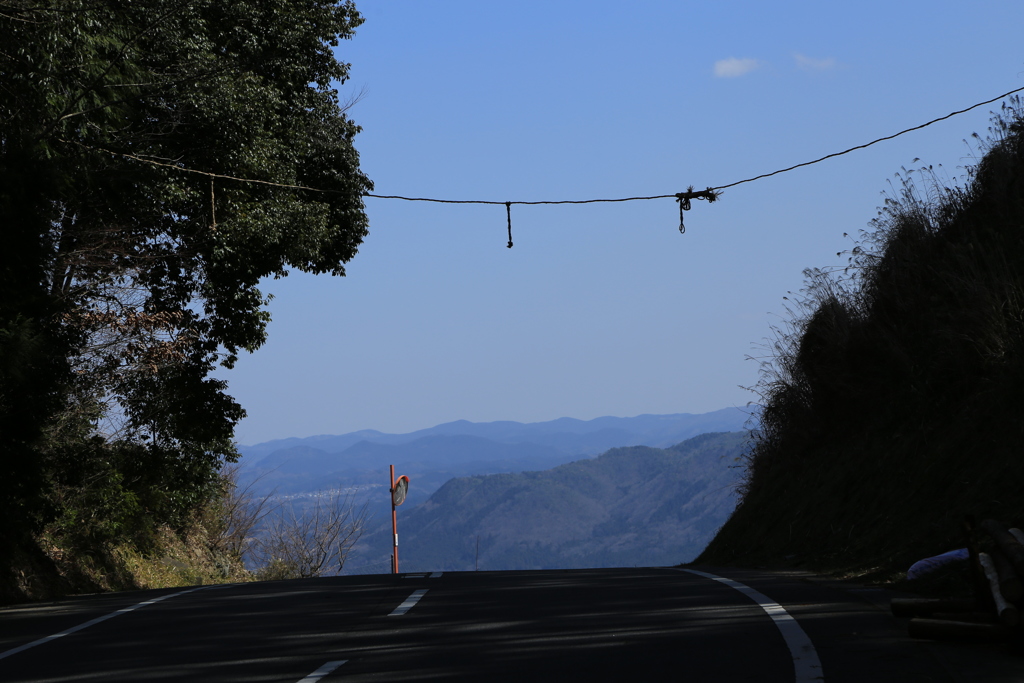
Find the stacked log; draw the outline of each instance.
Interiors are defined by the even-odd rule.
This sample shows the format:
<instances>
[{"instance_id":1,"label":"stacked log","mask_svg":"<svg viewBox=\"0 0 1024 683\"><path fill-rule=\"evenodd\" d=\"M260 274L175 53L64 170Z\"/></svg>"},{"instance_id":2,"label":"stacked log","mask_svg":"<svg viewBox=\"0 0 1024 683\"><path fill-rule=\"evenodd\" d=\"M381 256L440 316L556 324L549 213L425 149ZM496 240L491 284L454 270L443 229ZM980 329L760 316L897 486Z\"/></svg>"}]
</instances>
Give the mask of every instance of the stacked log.
<instances>
[{"instance_id":1,"label":"stacked log","mask_svg":"<svg viewBox=\"0 0 1024 683\"><path fill-rule=\"evenodd\" d=\"M1024 607L1024 533L1015 528L1009 529L994 520L988 519L976 525L971 517L965 523L972 578L974 582L974 597L970 599L893 599L891 607L896 617L910 617L908 628L910 637L936 640L985 641L1006 640L1022 633L1021 612Z\"/></svg>"}]
</instances>

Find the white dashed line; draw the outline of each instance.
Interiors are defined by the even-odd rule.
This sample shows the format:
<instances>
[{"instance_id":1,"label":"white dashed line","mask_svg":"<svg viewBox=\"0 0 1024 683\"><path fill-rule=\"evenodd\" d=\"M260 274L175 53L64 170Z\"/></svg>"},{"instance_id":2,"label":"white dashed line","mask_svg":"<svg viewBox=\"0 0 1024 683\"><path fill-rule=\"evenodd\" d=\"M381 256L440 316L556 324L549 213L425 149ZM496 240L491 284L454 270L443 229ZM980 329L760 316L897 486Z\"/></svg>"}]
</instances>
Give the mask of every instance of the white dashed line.
<instances>
[{"instance_id":1,"label":"white dashed line","mask_svg":"<svg viewBox=\"0 0 1024 683\"><path fill-rule=\"evenodd\" d=\"M388 616L397 616L402 615L409 611L427 592L427 589L421 589L415 591L402 603L391 612Z\"/></svg>"},{"instance_id":2,"label":"white dashed line","mask_svg":"<svg viewBox=\"0 0 1024 683\"><path fill-rule=\"evenodd\" d=\"M299 681L297 683L315 683L325 676L329 674L339 667L347 662L349 660L339 660L335 661L329 661Z\"/></svg>"},{"instance_id":3,"label":"white dashed line","mask_svg":"<svg viewBox=\"0 0 1024 683\"><path fill-rule=\"evenodd\" d=\"M0 660L17 653L62 637L84 629L117 616L160 601L196 591L208 587L198 587L165 595L124 608L70 628L56 634L51 635L12 649L0 653Z\"/></svg>"},{"instance_id":4,"label":"white dashed line","mask_svg":"<svg viewBox=\"0 0 1024 683\"><path fill-rule=\"evenodd\" d=\"M791 653L794 665L795 683L807 683L824 681L821 663L812 642L794 618L780 605L761 593L737 581L692 569L680 569L680 570L722 583L746 595L759 605L773 621L783 637Z\"/></svg>"},{"instance_id":5,"label":"white dashed line","mask_svg":"<svg viewBox=\"0 0 1024 683\"><path fill-rule=\"evenodd\" d=\"M434 572L429 575L429 578L438 578L442 576L443 572Z\"/></svg>"}]
</instances>

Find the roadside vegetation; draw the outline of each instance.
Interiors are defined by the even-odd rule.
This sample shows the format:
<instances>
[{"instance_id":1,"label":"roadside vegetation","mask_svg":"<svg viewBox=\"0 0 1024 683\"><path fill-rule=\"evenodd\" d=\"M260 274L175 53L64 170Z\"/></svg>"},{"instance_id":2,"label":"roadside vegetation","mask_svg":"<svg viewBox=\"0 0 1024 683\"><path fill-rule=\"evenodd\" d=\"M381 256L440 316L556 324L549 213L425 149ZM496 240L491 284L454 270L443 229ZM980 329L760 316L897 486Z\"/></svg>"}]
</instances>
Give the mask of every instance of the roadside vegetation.
<instances>
[{"instance_id":1,"label":"roadside vegetation","mask_svg":"<svg viewBox=\"0 0 1024 683\"><path fill-rule=\"evenodd\" d=\"M340 573L353 546L363 534L367 520L366 505L357 508L350 497L339 491L317 492L306 505L280 500L272 493L255 495L252 482L242 484L236 464L224 467L209 498L177 526L157 523L142 507L124 502L131 494L123 494L117 506L81 498L81 491L71 492L78 498L61 502L60 514L43 528L37 539L36 553L14 558L16 599L46 598L62 594L314 577Z\"/></svg>"},{"instance_id":2,"label":"roadside vegetation","mask_svg":"<svg viewBox=\"0 0 1024 683\"><path fill-rule=\"evenodd\" d=\"M1024 525L1024 314L1024 104L1014 98L995 116L987 138L975 135L976 160L959 183L930 167L899 174L882 210L850 254L849 269L836 273L808 270L803 295L794 302L789 323L775 332L757 389L762 408L738 508L697 561L702 563L800 565L820 570L895 580L916 560L963 546L965 514Z\"/></svg>"},{"instance_id":3,"label":"roadside vegetation","mask_svg":"<svg viewBox=\"0 0 1024 683\"><path fill-rule=\"evenodd\" d=\"M337 60L332 49L363 21L351 2L274 0L230 4L211 0L0 0L0 223L4 239L0 262L0 602L68 592L236 579L243 575L237 557L223 547L224 465L237 460L232 430L245 413L213 373L264 344L269 314L258 284L264 277L284 277L291 270L342 275L368 230L361 196L373 186L360 170L353 140L358 131L335 87L347 79L349 66Z\"/></svg>"}]
</instances>

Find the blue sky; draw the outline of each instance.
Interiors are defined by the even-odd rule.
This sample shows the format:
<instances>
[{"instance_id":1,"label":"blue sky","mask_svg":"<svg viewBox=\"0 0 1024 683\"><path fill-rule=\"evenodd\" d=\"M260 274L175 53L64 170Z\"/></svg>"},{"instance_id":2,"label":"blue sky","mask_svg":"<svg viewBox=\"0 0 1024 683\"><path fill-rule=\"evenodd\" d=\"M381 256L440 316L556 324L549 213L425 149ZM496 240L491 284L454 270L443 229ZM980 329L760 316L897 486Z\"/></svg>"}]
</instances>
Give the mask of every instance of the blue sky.
<instances>
[{"instance_id":1,"label":"blue sky","mask_svg":"<svg viewBox=\"0 0 1024 683\"><path fill-rule=\"evenodd\" d=\"M803 268L842 266L853 235L868 227L896 171L932 164L957 177L973 155L964 140L987 129L995 103L863 151L727 190L718 203L694 202L681 236L673 199L578 206L512 206L514 248L507 249L505 207L426 204L366 198L371 233L342 278L296 274L267 284L273 318L267 345L222 375L249 414L236 431L240 443L370 428L399 433L457 419L534 421L648 413L705 412L754 400L759 346L785 318L784 297L803 286ZM659 195L730 183L868 142L1024 85L1024 2L671 2L362 0L356 4L367 20L336 52L353 70L343 96L366 90L349 115L364 128L355 142L378 194L503 201L580 199Z\"/></svg>"}]
</instances>

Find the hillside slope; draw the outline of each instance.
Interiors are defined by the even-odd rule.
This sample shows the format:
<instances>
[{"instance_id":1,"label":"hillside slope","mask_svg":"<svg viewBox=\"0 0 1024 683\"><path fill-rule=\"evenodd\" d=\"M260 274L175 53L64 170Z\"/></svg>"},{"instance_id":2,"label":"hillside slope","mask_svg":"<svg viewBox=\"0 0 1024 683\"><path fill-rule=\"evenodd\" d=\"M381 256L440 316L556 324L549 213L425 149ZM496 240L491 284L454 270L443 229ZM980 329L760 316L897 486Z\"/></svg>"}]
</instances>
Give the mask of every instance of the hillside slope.
<instances>
[{"instance_id":1,"label":"hillside slope","mask_svg":"<svg viewBox=\"0 0 1024 683\"><path fill-rule=\"evenodd\" d=\"M387 434L366 430L343 435L285 439L239 448L244 454L242 479L260 493L298 494L331 487L376 486L387 481L389 465L395 465L399 473L411 476L410 503L420 503L449 479L461 476L543 470L601 453L615 447L642 445L665 448L702 433L740 430L750 420L749 409L727 408L703 414L642 415L630 418L602 417L587 421L570 418L527 424L509 421L478 423L461 420L406 434Z\"/></svg>"},{"instance_id":2,"label":"hillside slope","mask_svg":"<svg viewBox=\"0 0 1024 683\"><path fill-rule=\"evenodd\" d=\"M690 560L703 548L735 504L735 489L747 433L706 433L664 450L642 446L613 449L596 458L573 462L545 471L457 478L447 482L423 505L399 512L401 570L470 570L474 568L479 537L479 569L511 569L665 565ZM390 523L364 538L346 569L358 572L362 566L385 563L390 552Z\"/></svg>"},{"instance_id":3,"label":"hillside slope","mask_svg":"<svg viewBox=\"0 0 1024 683\"><path fill-rule=\"evenodd\" d=\"M776 341L776 356L759 387L762 395L761 433L752 451L742 502L699 560L708 563L743 564L797 557L810 567L896 575L917 559L964 545L960 527L967 513L1024 524L1024 457L1024 170L1024 107L1016 99L997 117L981 163L969 170L965 188L947 188L930 168L906 175L899 195L889 199L866 240L852 254L853 279L839 282L818 271L810 271L802 310Z\"/></svg>"}]
</instances>

